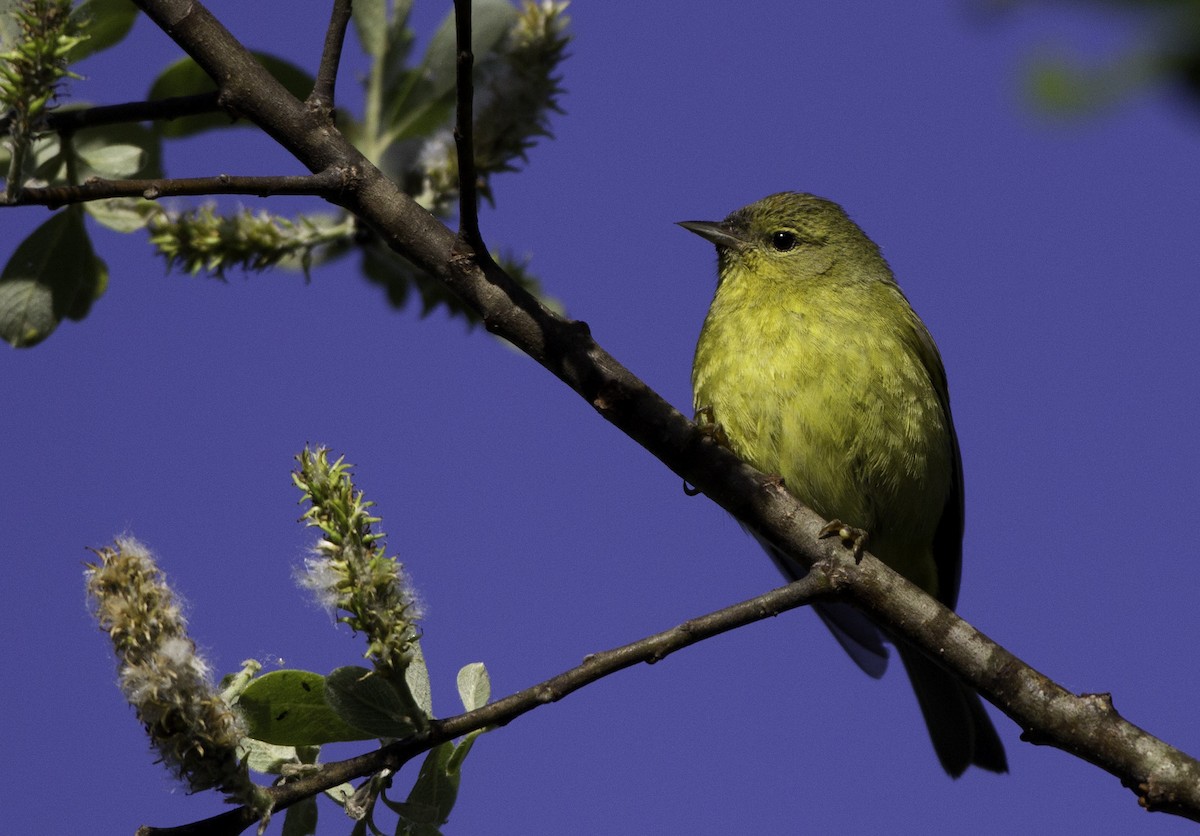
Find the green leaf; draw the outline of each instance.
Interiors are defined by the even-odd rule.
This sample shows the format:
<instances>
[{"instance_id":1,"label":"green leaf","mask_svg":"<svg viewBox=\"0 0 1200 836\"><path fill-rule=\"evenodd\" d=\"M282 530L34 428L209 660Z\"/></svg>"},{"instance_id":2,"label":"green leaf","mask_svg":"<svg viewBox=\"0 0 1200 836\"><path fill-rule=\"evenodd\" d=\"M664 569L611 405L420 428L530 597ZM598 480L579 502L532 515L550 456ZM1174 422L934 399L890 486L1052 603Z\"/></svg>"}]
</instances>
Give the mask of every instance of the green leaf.
<instances>
[{"instance_id":1,"label":"green leaf","mask_svg":"<svg viewBox=\"0 0 1200 836\"><path fill-rule=\"evenodd\" d=\"M315 796L310 796L300 800L289 807L286 812L281 836L311 836L316 833L318 814L318 809Z\"/></svg>"},{"instance_id":2,"label":"green leaf","mask_svg":"<svg viewBox=\"0 0 1200 836\"><path fill-rule=\"evenodd\" d=\"M456 782L460 776L462 764L471 750L476 739L489 729L478 729L465 735L457 745L447 765L447 769L456 777Z\"/></svg>"},{"instance_id":3,"label":"green leaf","mask_svg":"<svg viewBox=\"0 0 1200 836\"><path fill-rule=\"evenodd\" d=\"M457 675L457 685L459 694L466 711L470 712L487 704L490 697L490 678L483 663L471 663L461 668Z\"/></svg>"},{"instance_id":4,"label":"green leaf","mask_svg":"<svg viewBox=\"0 0 1200 836\"><path fill-rule=\"evenodd\" d=\"M325 699L331 709L347 724L376 738L403 738L413 735L422 727L425 717L413 717L405 701L390 682L373 670L356 666L345 666L332 671L326 679Z\"/></svg>"},{"instance_id":5,"label":"green leaf","mask_svg":"<svg viewBox=\"0 0 1200 836\"><path fill-rule=\"evenodd\" d=\"M269 673L253 681L242 694L238 702L249 725L249 736L270 743L287 746L313 746L331 742L369 739L375 736L345 723L326 702L327 679L313 672L298 670L281 670Z\"/></svg>"},{"instance_id":6,"label":"green leaf","mask_svg":"<svg viewBox=\"0 0 1200 836\"><path fill-rule=\"evenodd\" d=\"M453 742L446 742L429 751L424 759L416 781L405 802L395 806L402 817L396 834L409 834L413 836L437 833L437 828L446 823L455 802L459 783L457 775L452 776L447 768L455 748Z\"/></svg>"},{"instance_id":7,"label":"green leaf","mask_svg":"<svg viewBox=\"0 0 1200 836\"><path fill-rule=\"evenodd\" d=\"M108 179L117 179L133 177L148 178L158 178L163 176L161 160L161 137L153 130L138 124L115 124L93 127L78 131L73 138L73 147L81 164L77 174L78 180L82 182L93 176Z\"/></svg>"},{"instance_id":8,"label":"green leaf","mask_svg":"<svg viewBox=\"0 0 1200 836\"><path fill-rule=\"evenodd\" d=\"M80 155L81 161L87 166L106 175L108 179L117 179L129 177L143 166L146 158L145 149L131 144L113 144L93 147L84 152L81 148Z\"/></svg>"},{"instance_id":9,"label":"green leaf","mask_svg":"<svg viewBox=\"0 0 1200 836\"><path fill-rule=\"evenodd\" d=\"M55 214L40 226L19 245L0 274L0 336L16 347L29 347L46 338L63 318L82 319L88 312L93 301L102 294L107 284L108 274L106 264L95 254L83 223L83 212L74 207Z\"/></svg>"},{"instance_id":10,"label":"green leaf","mask_svg":"<svg viewBox=\"0 0 1200 836\"><path fill-rule=\"evenodd\" d=\"M216 91L216 83L190 58L183 58L162 72L152 85L147 98L151 100ZM302 100L311 93L314 83L313 77L305 70L283 59L260 52L253 52L254 57L293 95ZM191 135L208 130L229 127L232 123L228 114L222 111L177 119L161 123L158 128L163 136L175 138Z\"/></svg>"},{"instance_id":11,"label":"green leaf","mask_svg":"<svg viewBox=\"0 0 1200 836\"><path fill-rule=\"evenodd\" d=\"M429 43L420 68L405 86L390 84L389 91L400 89L405 92L390 99L384 115L390 142L418 136L426 136L448 124L455 102L457 55L454 15L451 11L440 25ZM472 46L476 62L492 51L502 42L517 20L518 12L507 0L474 0L472 8Z\"/></svg>"},{"instance_id":12,"label":"green leaf","mask_svg":"<svg viewBox=\"0 0 1200 836\"><path fill-rule=\"evenodd\" d=\"M83 205L84 210L100 224L117 232L128 233L144 228L154 214L161 210L151 202L133 198L112 198L108 199L90 201Z\"/></svg>"},{"instance_id":13,"label":"green leaf","mask_svg":"<svg viewBox=\"0 0 1200 836\"><path fill-rule=\"evenodd\" d=\"M115 45L126 37L137 17L138 9L131 0L85 0L73 9L71 16L81 23L81 31L88 37L70 51L69 60L75 62Z\"/></svg>"},{"instance_id":14,"label":"green leaf","mask_svg":"<svg viewBox=\"0 0 1200 836\"><path fill-rule=\"evenodd\" d=\"M59 137L55 134L46 134L34 138L25 155L23 169L18 176L23 183L28 177L46 183L53 183L57 180L61 181L60 174L65 168L65 159ZM8 142L0 142L0 176L7 174L11 158L11 149Z\"/></svg>"},{"instance_id":15,"label":"green leaf","mask_svg":"<svg viewBox=\"0 0 1200 836\"><path fill-rule=\"evenodd\" d=\"M413 641L413 657L405 671L405 679L411 695L416 703L429 717L433 717L432 697L428 670L419 641Z\"/></svg>"},{"instance_id":16,"label":"green leaf","mask_svg":"<svg viewBox=\"0 0 1200 836\"><path fill-rule=\"evenodd\" d=\"M400 814L401 819L396 833L408 836L431 836L438 833L438 828L447 822L456 800L461 780L462 765L475 740L484 730L478 730L467 734L457 746L452 742L443 743L428 752L422 766L417 779L405 802L390 806Z\"/></svg>"},{"instance_id":17,"label":"green leaf","mask_svg":"<svg viewBox=\"0 0 1200 836\"><path fill-rule=\"evenodd\" d=\"M377 59L382 56L387 45L388 29L388 19L387 0L355 0L352 6L352 18L358 38L365 52L370 56Z\"/></svg>"}]
</instances>

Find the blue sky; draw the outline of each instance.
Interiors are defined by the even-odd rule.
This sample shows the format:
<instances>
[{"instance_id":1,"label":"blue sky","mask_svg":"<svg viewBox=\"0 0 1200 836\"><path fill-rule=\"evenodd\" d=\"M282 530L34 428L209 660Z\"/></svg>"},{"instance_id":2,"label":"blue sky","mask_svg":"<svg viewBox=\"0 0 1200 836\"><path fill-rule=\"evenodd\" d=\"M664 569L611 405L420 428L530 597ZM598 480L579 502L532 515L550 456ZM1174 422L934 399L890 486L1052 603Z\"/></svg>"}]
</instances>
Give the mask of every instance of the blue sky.
<instances>
[{"instance_id":1,"label":"blue sky","mask_svg":"<svg viewBox=\"0 0 1200 836\"><path fill-rule=\"evenodd\" d=\"M715 282L713 251L673 222L712 217L786 188L838 200L879 245L942 349L964 458L968 509L961 614L1025 660L1074 691L1108 691L1125 717L1187 751L1200 752L1194 709L1200 578L1194 532L1197 462L1200 172L1200 112L1173 94L1154 91L1083 121L1039 117L1023 94L1021 66L1040 49L1061 48L1098 60L1134 38L1129 20L1037 7L989 18L964 3L691 3L617 4L575 1L563 115L522 174L499 177L482 228L490 243L532 256L531 269L609 351L685 412L692 349ZM445 316L392 311L347 261L304 279L284 272L214 281L166 273L140 238L95 233L111 286L83 323L67 323L35 350L0 352L6 468L0 491L8 580L0 586L0 661L8 676L1 773L12 832L130 833L140 824L180 824L221 810L219 799L185 795L156 763L114 684L112 655L84 609L81 574L86 548L129 532L151 546L187 602L194 635L221 672L250 657L323 672L356 661L363 646L306 599L290 578L310 542L287 473L305 442L326 443L349 458L426 603L425 638L438 714L457 713L454 671L472 660L488 664L496 696L516 691L578 663L586 653L622 644L778 585L772 565L730 517L703 497L686 498L677 479L532 361ZM859 673L810 613L799 610L607 679L478 740L447 833L844 833L1183 832L1184 822L1145 814L1113 777L1057 751L1020 743L1018 727L994 711L1013 773L948 779L937 766L907 682L895 669L877 683ZM211 9L250 44L314 68L323 32L324 3L299 16L293 4L212 2ZM78 96L104 103L143 97L151 74L179 51L144 20L125 46L86 65ZM176 175L299 173L248 128L168 147L168 171ZM0 244L6 254L44 212L6 211ZM414 22L425 37L449 5L419 2ZM358 59L352 57L339 94L353 108Z\"/></svg>"}]
</instances>

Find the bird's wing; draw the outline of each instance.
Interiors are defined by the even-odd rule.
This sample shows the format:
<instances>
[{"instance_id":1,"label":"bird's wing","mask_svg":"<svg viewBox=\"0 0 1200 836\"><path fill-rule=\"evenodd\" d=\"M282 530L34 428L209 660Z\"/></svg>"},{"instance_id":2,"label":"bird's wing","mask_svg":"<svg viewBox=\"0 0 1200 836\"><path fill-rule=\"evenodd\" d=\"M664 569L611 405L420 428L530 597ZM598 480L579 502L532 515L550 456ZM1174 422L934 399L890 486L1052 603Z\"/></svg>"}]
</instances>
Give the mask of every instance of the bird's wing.
<instances>
[{"instance_id":1,"label":"bird's wing","mask_svg":"<svg viewBox=\"0 0 1200 836\"><path fill-rule=\"evenodd\" d=\"M943 412L951 446L951 482L943 512L935 533L932 547L938 575L938 599L952 610L956 606L961 578L962 542L964 527L964 486L961 453L951 413L947 380L942 360L933 338L914 313L912 320L917 351L934 388Z\"/></svg>"}]
</instances>

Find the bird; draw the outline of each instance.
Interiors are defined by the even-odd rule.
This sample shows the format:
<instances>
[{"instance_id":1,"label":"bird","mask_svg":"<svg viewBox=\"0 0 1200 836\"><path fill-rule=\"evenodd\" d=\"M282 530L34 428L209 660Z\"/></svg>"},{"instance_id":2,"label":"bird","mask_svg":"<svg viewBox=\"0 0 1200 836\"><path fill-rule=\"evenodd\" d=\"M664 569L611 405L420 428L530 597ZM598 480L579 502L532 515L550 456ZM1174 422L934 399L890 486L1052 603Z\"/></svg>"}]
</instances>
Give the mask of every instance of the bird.
<instances>
[{"instance_id":1,"label":"bird","mask_svg":"<svg viewBox=\"0 0 1200 836\"><path fill-rule=\"evenodd\" d=\"M781 479L784 489L831 523L825 528L869 552L952 610L957 604L961 573L964 503L961 453L951 415L946 373L934 340L902 292L880 250L837 203L811 194L781 191L735 211L721 221L683 221L679 225L715 245L718 259L717 286L696 346L691 379L697 420L752 467ZM844 602L827 602L814 608L852 659L871 677L882 677L889 659L884 637L894 644L910 679L938 759L945 772L957 779L971 764L999 774L1008 770L1005 749L977 693L913 646L885 632L868 617ZM758 537L787 580L802 578L807 568Z\"/></svg>"}]
</instances>

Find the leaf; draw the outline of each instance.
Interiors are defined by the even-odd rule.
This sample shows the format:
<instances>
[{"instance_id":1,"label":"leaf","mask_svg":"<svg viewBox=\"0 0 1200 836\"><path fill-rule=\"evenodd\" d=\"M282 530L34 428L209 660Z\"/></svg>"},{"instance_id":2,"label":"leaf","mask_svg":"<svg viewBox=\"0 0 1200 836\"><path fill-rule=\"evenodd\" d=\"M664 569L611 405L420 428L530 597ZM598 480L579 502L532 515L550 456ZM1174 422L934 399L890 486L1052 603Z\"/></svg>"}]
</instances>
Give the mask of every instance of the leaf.
<instances>
[{"instance_id":1,"label":"leaf","mask_svg":"<svg viewBox=\"0 0 1200 836\"><path fill-rule=\"evenodd\" d=\"M212 79L190 57L181 59L163 71L153 83L147 97L151 100L209 92L218 89ZM253 52L254 57L293 95L301 99L308 96L314 85L314 79L307 71L288 61L265 53ZM233 123L226 112L220 112L184 117L162 123L157 127L162 136L173 138L187 136L213 129L228 127Z\"/></svg>"},{"instance_id":2,"label":"leaf","mask_svg":"<svg viewBox=\"0 0 1200 836\"><path fill-rule=\"evenodd\" d=\"M490 678L483 663L471 663L461 668L457 675L457 685L459 694L466 711L470 712L487 704L490 697Z\"/></svg>"},{"instance_id":3,"label":"leaf","mask_svg":"<svg viewBox=\"0 0 1200 836\"><path fill-rule=\"evenodd\" d=\"M115 45L125 38L131 29L138 13L138 8L129 0L86 0L72 10L72 17L81 23L82 32L88 37L72 49L69 55L69 61L75 62Z\"/></svg>"},{"instance_id":4,"label":"leaf","mask_svg":"<svg viewBox=\"0 0 1200 836\"><path fill-rule=\"evenodd\" d=\"M475 0L472 4L472 48L476 62L492 51L509 32L518 19L519 11L507 0ZM454 13L450 12L431 39L427 48L423 65L424 72L433 79L435 96L455 88L457 55Z\"/></svg>"},{"instance_id":5,"label":"leaf","mask_svg":"<svg viewBox=\"0 0 1200 836\"><path fill-rule=\"evenodd\" d=\"M386 47L388 33L387 0L355 0L352 6L352 18L358 38L365 52L374 59L381 57Z\"/></svg>"},{"instance_id":6,"label":"leaf","mask_svg":"<svg viewBox=\"0 0 1200 836\"><path fill-rule=\"evenodd\" d=\"M33 138L25 156L23 170L17 174L19 179L24 185L27 178L42 182L27 185L37 185L54 182L65 167L65 162L59 137L54 134L47 134ZM8 142L0 142L0 173L7 175L11 160L11 149ZM69 109L64 107L60 112Z\"/></svg>"},{"instance_id":7,"label":"leaf","mask_svg":"<svg viewBox=\"0 0 1200 836\"><path fill-rule=\"evenodd\" d=\"M357 666L346 666L333 670L326 679L325 699L331 709L346 723L372 737L383 738L402 738L414 735L423 724L425 717L414 717L405 701L396 691L394 686L375 671Z\"/></svg>"},{"instance_id":8,"label":"leaf","mask_svg":"<svg viewBox=\"0 0 1200 836\"><path fill-rule=\"evenodd\" d=\"M0 52L9 52L20 38L21 28L14 13L19 7L19 0L0 0Z\"/></svg>"},{"instance_id":9,"label":"leaf","mask_svg":"<svg viewBox=\"0 0 1200 836\"><path fill-rule=\"evenodd\" d=\"M326 701L327 679L318 674L300 670L279 670L267 674L253 681L242 694L238 702L249 725L249 736L269 743L288 746L313 746L331 742L369 739L375 736L345 723Z\"/></svg>"},{"instance_id":10,"label":"leaf","mask_svg":"<svg viewBox=\"0 0 1200 836\"><path fill-rule=\"evenodd\" d=\"M163 177L161 137L152 129L138 124L115 124L93 127L78 131L73 138L73 148L82 164L77 172L77 180L82 182L93 176L109 179L129 178L135 176L148 179Z\"/></svg>"},{"instance_id":11,"label":"leaf","mask_svg":"<svg viewBox=\"0 0 1200 836\"><path fill-rule=\"evenodd\" d=\"M149 201L132 198L111 198L109 199L90 201L83 205L85 211L99 223L108 228L118 232L127 233L144 228L154 214L161 210Z\"/></svg>"},{"instance_id":12,"label":"leaf","mask_svg":"<svg viewBox=\"0 0 1200 836\"><path fill-rule=\"evenodd\" d=\"M280 774L284 765L300 763L296 748L292 746L282 746L249 737L243 739L239 745L239 755L244 758L249 768L254 771L264 774Z\"/></svg>"},{"instance_id":13,"label":"leaf","mask_svg":"<svg viewBox=\"0 0 1200 836\"><path fill-rule=\"evenodd\" d=\"M87 152L81 152L81 161L90 168L103 173L110 179L126 178L136 172L143 166L146 156L145 149L131 144L112 144L92 148Z\"/></svg>"},{"instance_id":14,"label":"leaf","mask_svg":"<svg viewBox=\"0 0 1200 836\"><path fill-rule=\"evenodd\" d=\"M315 796L309 796L298 801L289 807L286 812L281 836L310 836L316 833L318 814L318 809Z\"/></svg>"},{"instance_id":15,"label":"leaf","mask_svg":"<svg viewBox=\"0 0 1200 836\"><path fill-rule=\"evenodd\" d=\"M477 730L468 734L457 745L452 742L444 743L427 752L417 779L405 802L391 805L402 817L396 833L411 836L426 836L439 833L438 828L447 822L456 800L461 780L462 765L475 740L484 730Z\"/></svg>"},{"instance_id":16,"label":"leaf","mask_svg":"<svg viewBox=\"0 0 1200 836\"><path fill-rule=\"evenodd\" d=\"M432 698L428 670L419 641L413 641L413 657L405 671L405 680L411 694L417 704L429 717L433 717Z\"/></svg>"},{"instance_id":17,"label":"leaf","mask_svg":"<svg viewBox=\"0 0 1200 836\"><path fill-rule=\"evenodd\" d=\"M404 94L394 97L389 103L384 115L390 141L394 142L416 136L426 136L447 123L453 111L455 100L457 54L454 15L451 11L440 25L429 43L415 81L411 80L404 88ZM472 48L477 62L501 43L518 19L518 11L506 0L474 0L472 7Z\"/></svg>"},{"instance_id":18,"label":"leaf","mask_svg":"<svg viewBox=\"0 0 1200 836\"><path fill-rule=\"evenodd\" d=\"M462 764L471 750L476 739L489 729L478 729L465 735L457 745L451 758L447 765L447 769L453 773L456 777L460 777Z\"/></svg>"},{"instance_id":19,"label":"leaf","mask_svg":"<svg viewBox=\"0 0 1200 836\"><path fill-rule=\"evenodd\" d=\"M395 806L402 818L397 834L416 834L437 833L437 828L447 822L457 796L458 780L446 770L454 750L454 742L446 742L429 751L424 760L415 783L405 802Z\"/></svg>"},{"instance_id":20,"label":"leaf","mask_svg":"<svg viewBox=\"0 0 1200 836\"><path fill-rule=\"evenodd\" d=\"M83 223L83 214L76 206L54 215L30 234L17 248L0 274L0 336L16 347L29 347L45 339L65 316L77 320L86 316L93 301L102 294L107 284L108 274L106 264L95 254Z\"/></svg>"},{"instance_id":21,"label":"leaf","mask_svg":"<svg viewBox=\"0 0 1200 836\"><path fill-rule=\"evenodd\" d=\"M342 806L354 795L355 789L353 785L347 782L345 782L325 790L323 793L336 803Z\"/></svg>"}]
</instances>

